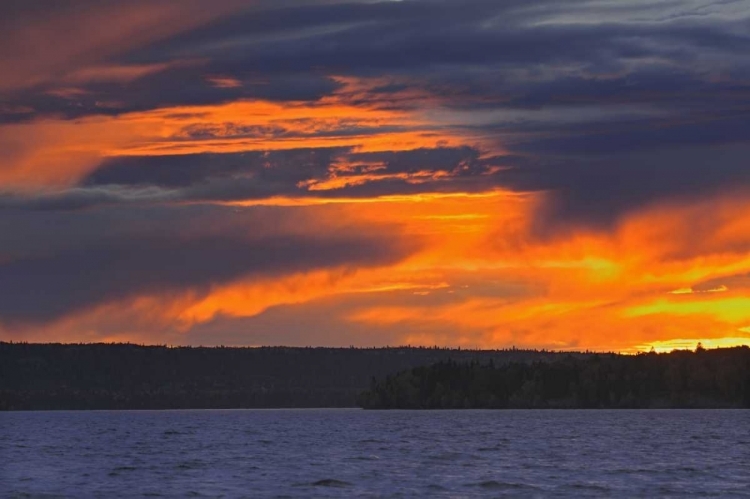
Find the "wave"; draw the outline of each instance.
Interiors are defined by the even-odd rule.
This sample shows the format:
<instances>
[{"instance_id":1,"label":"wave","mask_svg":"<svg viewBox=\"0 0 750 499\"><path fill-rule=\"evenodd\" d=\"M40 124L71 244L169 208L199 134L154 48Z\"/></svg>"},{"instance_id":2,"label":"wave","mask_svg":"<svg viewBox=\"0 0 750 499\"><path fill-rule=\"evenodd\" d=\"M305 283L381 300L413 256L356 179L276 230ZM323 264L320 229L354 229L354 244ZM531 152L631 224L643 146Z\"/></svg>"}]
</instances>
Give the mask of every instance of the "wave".
<instances>
[{"instance_id":1,"label":"wave","mask_svg":"<svg viewBox=\"0 0 750 499\"><path fill-rule=\"evenodd\" d=\"M343 481L334 479L323 479L312 483L311 486L322 487L348 487L353 484Z\"/></svg>"}]
</instances>

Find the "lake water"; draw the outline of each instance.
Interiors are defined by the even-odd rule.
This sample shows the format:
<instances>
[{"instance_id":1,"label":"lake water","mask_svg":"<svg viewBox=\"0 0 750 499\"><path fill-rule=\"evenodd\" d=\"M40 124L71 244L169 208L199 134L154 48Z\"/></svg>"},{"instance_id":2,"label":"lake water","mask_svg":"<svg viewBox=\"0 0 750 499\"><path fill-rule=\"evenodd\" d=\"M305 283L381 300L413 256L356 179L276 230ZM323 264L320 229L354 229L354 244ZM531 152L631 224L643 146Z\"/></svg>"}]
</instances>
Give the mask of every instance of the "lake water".
<instances>
[{"instance_id":1,"label":"lake water","mask_svg":"<svg viewBox=\"0 0 750 499\"><path fill-rule=\"evenodd\" d=\"M0 497L56 496L77 497L218 497L511 497L691 496L750 497L750 411L518 411L370 412L358 410L242 410L234 411L172 411L34 412L0 413Z\"/></svg>"}]
</instances>

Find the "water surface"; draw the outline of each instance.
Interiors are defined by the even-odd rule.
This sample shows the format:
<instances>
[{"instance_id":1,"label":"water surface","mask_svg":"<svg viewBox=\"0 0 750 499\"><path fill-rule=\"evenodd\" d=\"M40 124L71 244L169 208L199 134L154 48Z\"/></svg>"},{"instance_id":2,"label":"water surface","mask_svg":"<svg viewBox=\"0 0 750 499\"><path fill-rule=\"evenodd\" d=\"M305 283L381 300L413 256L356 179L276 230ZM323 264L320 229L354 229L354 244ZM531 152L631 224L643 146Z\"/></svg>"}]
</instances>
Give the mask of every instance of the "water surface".
<instances>
[{"instance_id":1,"label":"water surface","mask_svg":"<svg viewBox=\"0 0 750 499\"><path fill-rule=\"evenodd\" d=\"M685 496L750 497L750 411L681 410L649 411L506 411L372 412L357 410L218 410L214 411L162 411L40 412L0 413L0 496L127 497L518 497Z\"/></svg>"}]
</instances>

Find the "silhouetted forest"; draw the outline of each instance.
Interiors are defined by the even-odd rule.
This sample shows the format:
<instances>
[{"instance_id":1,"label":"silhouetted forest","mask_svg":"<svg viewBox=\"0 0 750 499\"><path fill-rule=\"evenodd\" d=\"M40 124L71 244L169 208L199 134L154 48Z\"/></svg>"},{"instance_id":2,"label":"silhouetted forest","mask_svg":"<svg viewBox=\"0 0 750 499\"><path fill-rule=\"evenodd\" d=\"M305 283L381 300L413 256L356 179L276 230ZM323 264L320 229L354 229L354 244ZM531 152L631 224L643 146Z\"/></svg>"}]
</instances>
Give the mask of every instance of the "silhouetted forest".
<instances>
[{"instance_id":1,"label":"silhouetted forest","mask_svg":"<svg viewBox=\"0 0 750 499\"><path fill-rule=\"evenodd\" d=\"M373 376L380 377L420 365L428 365L443 360L492 362L496 364L551 359L561 354L515 350L484 351L429 348L381 348L377 349L264 347L260 348L189 348L147 347L128 344L33 344L0 342L0 409L128 409L217 408L320 407L355 407L356 396L368 387Z\"/></svg>"},{"instance_id":2,"label":"silhouetted forest","mask_svg":"<svg viewBox=\"0 0 750 499\"><path fill-rule=\"evenodd\" d=\"M750 347L711 350L677 351L666 354L647 353L632 356L614 355L568 356L554 360L528 363L512 362L500 366L493 362L471 362L443 361L428 367L418 367L385 377L382 381L373 380L372 388L358 397L360 407L375 409L531 408L709 408L750 407Z\"/></svg>"}]
</instances>

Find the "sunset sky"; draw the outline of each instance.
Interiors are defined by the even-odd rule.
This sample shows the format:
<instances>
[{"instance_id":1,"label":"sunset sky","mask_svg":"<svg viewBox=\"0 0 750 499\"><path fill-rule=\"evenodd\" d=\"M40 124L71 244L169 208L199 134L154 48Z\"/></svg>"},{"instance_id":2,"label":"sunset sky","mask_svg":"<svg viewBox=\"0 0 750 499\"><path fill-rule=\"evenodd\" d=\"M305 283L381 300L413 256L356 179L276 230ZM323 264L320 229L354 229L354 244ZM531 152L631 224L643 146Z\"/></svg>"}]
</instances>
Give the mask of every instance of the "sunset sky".
<instances>
[{"instance_id":1,"label":"sunset sky","mask_svg":"<svg viewBox=\"0 0 750 499\"><path fill-rule=\"evenodd\" d=\"M272 0L7 0L0 3L0 341L128 341L147 344L368 346L411 345L623 351L750 344L750 1L669 0L406 0L402 1Z\"/></svg>"}]
</instances>

